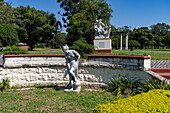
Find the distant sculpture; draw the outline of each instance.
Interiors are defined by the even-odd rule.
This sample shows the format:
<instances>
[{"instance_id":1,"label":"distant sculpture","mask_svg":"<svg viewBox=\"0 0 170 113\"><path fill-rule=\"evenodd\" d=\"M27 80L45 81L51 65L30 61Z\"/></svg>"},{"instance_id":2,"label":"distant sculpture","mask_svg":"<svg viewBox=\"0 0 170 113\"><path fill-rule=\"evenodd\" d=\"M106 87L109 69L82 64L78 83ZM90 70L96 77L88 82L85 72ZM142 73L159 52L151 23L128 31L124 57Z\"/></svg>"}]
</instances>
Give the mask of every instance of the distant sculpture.
<instances>
[{"instance_id":1,"label":"distant sculpture","mask_svg":"<svg viewBox=\"0 0 170 113\"><path fill-rule=\"evenodd\" d=\"M65 57L66 61L67 71L69 75L69 84L67 85L67 89L65 89L66 92L75 90L78 94L79 93L81 89L81 83L79 79L78 78L78 66L80 57L79 53L74 50L69 50L69 47L66 45L62 47L63 52L65 53Z\"/></svg>"},{"instance_id":2,"label":"distant sculpture","mask_svg":"<svg viewBox=\"0 0 170 113\"><path fill-rule=\"evenodd\" d=\"M111 29L111 26L107 26L107 24L105 25L102 21L102 19L100 19L98 20L96 15L96 23L94 24L95 34L95 39L98 38L109 38Z\"/></svg>"}]
</instances>

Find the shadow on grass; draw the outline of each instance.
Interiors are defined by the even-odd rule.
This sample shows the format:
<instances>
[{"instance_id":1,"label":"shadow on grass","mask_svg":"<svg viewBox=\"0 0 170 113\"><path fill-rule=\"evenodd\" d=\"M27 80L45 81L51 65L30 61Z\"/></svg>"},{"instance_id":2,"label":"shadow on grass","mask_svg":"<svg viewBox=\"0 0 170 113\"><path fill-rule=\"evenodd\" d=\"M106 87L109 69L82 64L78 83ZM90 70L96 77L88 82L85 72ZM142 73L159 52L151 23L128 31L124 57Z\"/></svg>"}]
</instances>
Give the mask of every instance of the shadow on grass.
<instances>
[{"instance_id":1,"label":"shadow on grass","mask_svg":"<svg viewBox=\"0 0 170 113\"><path fill-rule=\"evenodd\" d=\"M49 86L43 85L35 85L34 87L38 89L41 88L39 89L47 88L51 88L57 91L66 89L66 86L62 86L54 85L47 85Z\"/></svg>"}]
</instances>

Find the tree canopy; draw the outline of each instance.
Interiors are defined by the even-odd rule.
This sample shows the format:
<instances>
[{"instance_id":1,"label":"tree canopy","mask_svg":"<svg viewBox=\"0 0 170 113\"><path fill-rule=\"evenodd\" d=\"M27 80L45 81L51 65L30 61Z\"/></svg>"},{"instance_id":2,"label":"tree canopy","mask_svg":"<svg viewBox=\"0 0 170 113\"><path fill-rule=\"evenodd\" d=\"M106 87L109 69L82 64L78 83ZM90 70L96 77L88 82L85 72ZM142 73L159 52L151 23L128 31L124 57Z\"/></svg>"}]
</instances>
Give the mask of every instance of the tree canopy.
<instances>
[{"instance_id":1,"label":"tree canopy","mask_svg":"<svg viewBox=\"0 0 170 113\"><path fill-rule=\"evenodd\" d=\"M152 33L151 32L148 27L143 27L139 28L135 29L137 28L135 28L132 33L131 38L132 39L138 41L140 44L141 45L140 48L143 48L148 45L153 45L154 43L153 39L154 37Z\"/></svg>"},{"instance_id":2,"label":"tree canopy","mask_svg":"<svg viewBox=\"0 0 170 113\"><path fill-rule=\"evenodd\" d=\"M152 25L150 26L152 34L154 35L154 40L157 42L156 45L158 49L160 46L165 46L166 40L164 37L168 32L169 28L170 30L170 25L168 25L164 23L157 23L156 25Z\"/></svg>"},{"instance_id":3,"label":"tree canopy","mask_svg":"<svg viewBox=\"0 0 170 113\"><path fill-rule=\"evenodd\" d=\"M17 43L19 40L18 41L18 36L16 30L11 26L7 24L0 24L0 46L9 46L17 44Z\"/></svg>"},{"instance_id":4,"label":"tree canopy","mask_svg":"<svg viewBox=\"0 0 170 113\"><path fill-rule=\"evenodd\" d=\"M16 22L18 26L17 31L18 29L18 36L20 40L20 41L24 42L28 44L30 48L30 50L33 50L34 45L40 42L45 43L47 47L50 46L50 42L53 38L53 34L57 32L58 26L58 24L54 14L50 14L41 10L37 10L34 8L29 7L31 6L23 7L25 6L21 6L16 8L15 9Z\"/></svg>"},{"instance_id":5,"label":"tree canopy","mask_svg":"<svg viewBox=\"0 0 170 113\"><path fill-rule=\"evenodd\" d=\"M10 7L12 6L7 3L0 1L0 24L8 24L13 25L15 22L14 10L12 9L14 8Z\"/></svg>"}]
</instances>

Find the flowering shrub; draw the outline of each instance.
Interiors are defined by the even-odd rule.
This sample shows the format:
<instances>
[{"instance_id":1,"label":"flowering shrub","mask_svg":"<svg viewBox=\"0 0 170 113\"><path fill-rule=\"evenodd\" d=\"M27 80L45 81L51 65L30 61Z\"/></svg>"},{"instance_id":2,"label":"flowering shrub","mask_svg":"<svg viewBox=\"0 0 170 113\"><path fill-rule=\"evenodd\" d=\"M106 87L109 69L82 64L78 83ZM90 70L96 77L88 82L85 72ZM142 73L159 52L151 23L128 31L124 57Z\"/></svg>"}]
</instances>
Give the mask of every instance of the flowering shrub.
<instances>
[{"instance_id":1,"label":"flowering shrub","mask_svg":"<svg viewBox=\"0 0 170 113\"><path fill-rule=\"evenodd\" d=\"M124 113L124 112L128 113L132 112L130 113L139 112L137 113L149 112L160 112L169 113L170 111L170 90L154 89L155 90L150 90L150 91L146 93L142 93L134 96L132 97L121 99L120 99L116 101L111 102L113 103L108 103L104 105L99 105L95 108L92 109L93 113L110 113L108 112L117 113Z\"/></svg>"}]
</instances>

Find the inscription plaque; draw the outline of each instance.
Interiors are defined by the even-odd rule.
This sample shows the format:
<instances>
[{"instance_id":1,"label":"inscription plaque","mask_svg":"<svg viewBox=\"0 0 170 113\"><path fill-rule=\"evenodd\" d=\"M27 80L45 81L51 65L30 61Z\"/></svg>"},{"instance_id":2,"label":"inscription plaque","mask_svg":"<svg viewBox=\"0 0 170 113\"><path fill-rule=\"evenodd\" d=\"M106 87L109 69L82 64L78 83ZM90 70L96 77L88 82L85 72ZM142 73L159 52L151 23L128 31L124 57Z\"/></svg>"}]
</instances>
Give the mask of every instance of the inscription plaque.
<instances>
[{"instance_id":1,"label":"inscription plaque","mask_svg":"<svg viewBox=\"0 0 170 113\"><path fill-rule=\"evenodd\" d=\"M105 42L99 42L99 48L105 48Z\"/></svg>"}]
</instances>

